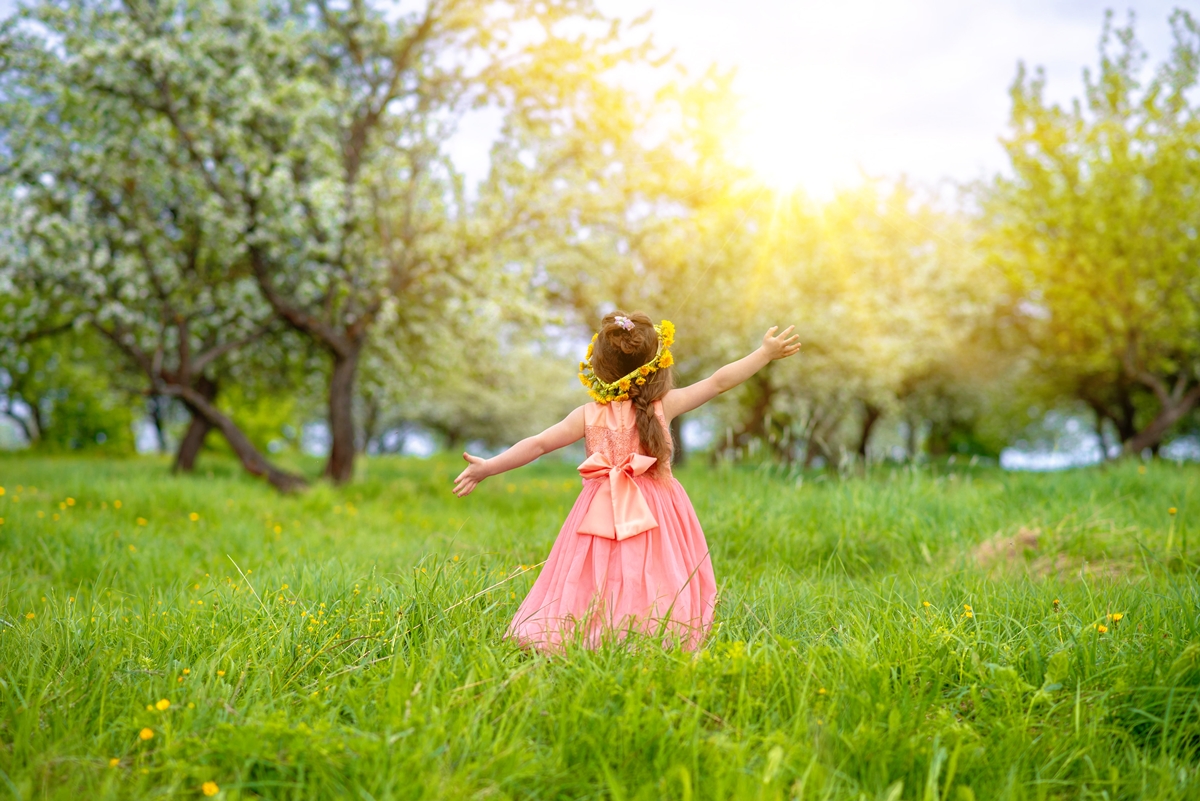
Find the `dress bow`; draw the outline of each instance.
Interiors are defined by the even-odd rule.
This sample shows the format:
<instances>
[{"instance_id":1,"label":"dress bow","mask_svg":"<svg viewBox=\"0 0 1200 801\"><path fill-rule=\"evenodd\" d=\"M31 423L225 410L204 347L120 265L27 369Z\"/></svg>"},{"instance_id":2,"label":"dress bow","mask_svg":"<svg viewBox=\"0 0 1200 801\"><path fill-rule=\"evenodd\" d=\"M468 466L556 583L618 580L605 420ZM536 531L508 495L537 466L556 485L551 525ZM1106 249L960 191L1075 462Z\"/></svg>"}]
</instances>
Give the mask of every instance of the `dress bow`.
<instances>
[{"instance_id":1,"label":"dress bow","mask_svg":"<svg viewBox=\"0 0 1200 801\"><path fill-rule=\"evenodd\" d=\"M597 452L588 457L577 469L584 479L608 479L598 489L577 532L618 540L623 540L650 529L655 528L658 524L633 477L644 473L656 463L656 458L632 452L615 465L602 453Z\"/></svg>"}]
</instances>

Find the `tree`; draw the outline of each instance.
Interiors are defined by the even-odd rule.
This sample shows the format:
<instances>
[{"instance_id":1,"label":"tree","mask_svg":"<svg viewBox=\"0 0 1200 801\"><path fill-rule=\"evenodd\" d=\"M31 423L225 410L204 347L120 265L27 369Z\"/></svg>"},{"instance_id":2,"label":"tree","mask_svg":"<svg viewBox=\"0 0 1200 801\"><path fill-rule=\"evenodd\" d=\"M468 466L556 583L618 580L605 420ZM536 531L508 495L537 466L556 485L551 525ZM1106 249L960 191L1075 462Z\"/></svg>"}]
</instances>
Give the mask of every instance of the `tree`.
<instances>
[{"instance_id":1,"label":"tree","mask_svg":"<svg viewBox=\"0 0 1200 801\"><path fill-rule=\"evenodd\" d=\"M1128 454L1155 447L1200 401L1200 240L1195 223L1200 216L1200 112L1194 96L1200 64L1200 25L1182 9L1170 17L1175 40L1172 53L1143 87L1139 77L1146 58L1135 38L1132 24L1115 30L1107 16L1100 45L1100 66L1095 78L1085 72L1085 96L1067 109L1046 101L1044 73L1027 74L1022 66L1012 88L1012 131L1004 141L1012 166L1013 176L998 178L985 194L983 207L992 257L1009 278L1009 317L1024 334L1039 372L1064 393L1086 402L1100 418L1112 421Z\"/></svg>"},{"instance_id":2,"label":"tree","mask_svg":"<svg viewBox=\"0 0 1200 801\"><path fill-rule=\"evenodd\" d=\"M94 72L94 91L119 98L139 114L169 126L173 167L202 190L206 219L227 232L245 257L260 295L284 323L319 346L329 357L328 419L333 441L325 474L339 482L352 475L354 452L354 388L361 356L379 320L393 314L403 316L451 290L473 291L489 266L471 258L470 248L483 246L464 224L469 212L461 181L445 156L445 144L464 108L504 97L498 82L534 75L543 80L567 74L594 39L557 30L570 21L586 23L601 20L588 0L492 3L475 0L429 0L421 10L389 17L363 1L337 7L325 2L130 2L118 13L93 16L95 44L77 55L81 72ZM599 41L614 41L610 30ZM510 94L526 97L520 86Z\"/></svg>"},{"instance_id":3,"label":"tree","mask_svg":"<svg viewBox=\"0 0 1200 801\"><path fill-rule=\"evenodd\" d=\"M149 395L177 398L203 423L221 431L246 468L285 490L303 486L303 479L272 466L214 401L213 371L243 348L260 340L274 323L274 313L260 299L239 244L206 213L204 188L189 174L178 169L170 128L102 88L120 68L91 63L97 33L107 25L121 27L122 15L103 4L66 3L61 5L41 4L5 26L0 91L6 99L0 114L0 172L4 181L4 246L0 251L0 290L8 296L4 326L15 341L67 325L92 327L146 380Z\"/></svg>"}]
</instances>

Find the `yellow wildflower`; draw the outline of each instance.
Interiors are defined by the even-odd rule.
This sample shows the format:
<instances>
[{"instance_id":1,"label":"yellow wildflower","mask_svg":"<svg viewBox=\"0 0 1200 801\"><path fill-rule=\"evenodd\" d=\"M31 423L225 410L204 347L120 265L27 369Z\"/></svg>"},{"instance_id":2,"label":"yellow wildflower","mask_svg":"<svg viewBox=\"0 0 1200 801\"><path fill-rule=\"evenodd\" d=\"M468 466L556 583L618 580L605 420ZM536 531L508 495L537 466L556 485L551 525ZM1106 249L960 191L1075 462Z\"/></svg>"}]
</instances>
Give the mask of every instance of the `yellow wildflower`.
<instances>
[{"instance_id":1,"label":"yellow wildflower","mask_svg":"<svg viewBox=\"0 0 1200 801\"><path fill-rule=\"evenodd\" d=\"M1115 623L1123 619L1123 613L1113 613L1108 615L1108 619Z\"/></svg>"},{"instance_id":2,"label":"yellow wildflower","mask_svg":"<svg viewBox=\"0 0 1200 801\"><path fill-rule=\"evenodd\" d=\"M581 385L585 387L590 387L590 382L584 373L580 372L578 375Z\"/></svg>"},{"instance_id":3,"label":"yellow wildflower","mask_svg":"<svg viewBox=\"0 0 1200 801\"><path fill-rule=\"evenodd\" d=\"M26 614L26 619L31 620L35 618L36 617L35 613L31 612L30 612Z\"/></svg>"},{"instance_id":4,"label":"yellow wildflower","mask_svg":"<svg viewBox=\"0 0 1200 801\"><path fill-rule=\"evenodd\" d=\"M659 360L659 366L662 368L668 368L674 364L673 357L669 350L664 350Z\"/></svg>"},{"instance_id":5,"label":"yellow wildflower","mask_svg":"<svg viewBox=\"0 0 1200 801\"><path fill-rule=\"evenodd\" d=\"M646 364L639 368L639 372L644 376L648 375L654 370L650 364Z\"/></svg>"},{"instance_id":6,"label":"yellow wildflower","mask_svg":"<svg viewBox=\"0 0 1200 801\"><path fill-rule=\"evenodd\" d=\"M923 601L922 603L923 607L928 608L931 606L931 603L927 601Z\"/></svg>"},{"instance_id":7,"label":"yellow wildflower","mask_svg":"<svg viewBox=\"0 0 1200 801\"><path fill-rule=\"evenodd\" d=\"M1096 630L1101 634L1107 633L1108 629L1106 625L1100 624L1096 624Z\"/></svg>"},{"instance_id":8,"label":"yellow wildflower","mask_svg":"<svg viewBox=\"0 0 1200 801\"><path fill-rule=\"evenodd\" d=\"M189 519L193 522L197 522L200 518L199 514L195 512L189 513Z\"/></svg>"},{"instance_id":9,"label":"yellow wildflower","mask_svg":"<svg viewBox=\"0 0 1200 801\"><path fill-rule=\"evenodd\" d=\"M636 383L640 386L640 385L644 385L646 383L646 379L644 377L640 377L636 379Z\"/></svg>"},{"instance_id":10,"label":"yellow wildflower","mask_svg":"<svg viewBox=\"0 0 1200 801\"><path fill-rule=\"evenodd\" d=\"M201 788L204 795L210 797L217 795L220 788L215 782L207 781L203 783Z\"/></svg>"},{"instance_id":11,"label":"yellow wildflower","mask_svg":"<svg viewBox=\"0 0 1200 801\"><path fill-rule=\"evenodd\" d=\"M218 677L222 677L226 675L224 670L219 670L216 672Z\"/></svg>"},{"instance_id":12,"label":"yellow wildflower","mask_svg":"<svg viewBox=\"0 0 1200 801\"><path fill-rule=\"evenodd\" d=\"M116 768L120 763L120 758L110 758L108 762L110 768Z\"/></svg>"},{"instance_id":13,"label":"yellow wildflower","mask_svg":"<svg viewBox=\"0 0 1200 801\"><path fill-rule=\"evenodd\" d=\"M628 378L623 378L618 382L618 386L622 392L626 392L630 389L631 383Z\"/></svg>"},{"instance_id":14,"label":"yellow wildflower","mask_svg":"<svg viewBox=\"0 0 1200 801\"><path fill-rule=\"evenodd\" d=\"M1170 507L1168 510L1169 515L1173 516L1177 514L1177 510L1176 507Z\"/></svg>"},{"instance_id":15,"label":"yellow wildflower","mask_svg":"<svg viewBox=\"0 0 1200 801\"><path fill-rule=\"evenodd\" d=\"M139 733L139 738L144 741L147 741L153 738L155 734L153 730L149 728L143 728Z\"/></svg>"},{"instance_id":16,"label":"yellow wildflower","mask_svg":"<svg viewBox=\"0 0 1200 801\"><path fill-rule=\"evenodd\" d=\"M972 606L968 604L964 604L964 610L968 611L972 611Z\"/></svg>"},{"instance_id":17,"label":"yellow wildflower","mask_svg":"<svg viewBox=\"0 0 1200 801\"><path fill-rule=\"evenodd\" d=\"M113 503L114 509L118 509L119 510L122 506L122 502L119 500L114 500Z\"/></svg>"},{"instance_id":18,"label":"yellow wildflower","mask_svg":"<svg viewBox=\"0 0 1200 801\"><path fill-rule=\"evenodd\" d=\"M165 711L170 707L171 703L168 699L163 698L156 702L155 707L160 711Z\"/></svg>"},{"instance_id":19,"label":"yellow wildflower","mask_svg":"<svg viewBox=\"0 0 1200 801\"><path fill-rule=\"evenodd\" d=\"M142 517L138 517L136 520L137 525L142 526L147 525L147 520Z\"/></svg>"},{"instance_id":20,"label":"yellow wildflower","mask_svg":"<svg viewBox=\"0 0 1200 801\"><path fill-rule=\"evenodd\" d=\"M3 486L0 486L0 497L4 496L5 494L5 490Z\"/></svg>"}]
</instances>

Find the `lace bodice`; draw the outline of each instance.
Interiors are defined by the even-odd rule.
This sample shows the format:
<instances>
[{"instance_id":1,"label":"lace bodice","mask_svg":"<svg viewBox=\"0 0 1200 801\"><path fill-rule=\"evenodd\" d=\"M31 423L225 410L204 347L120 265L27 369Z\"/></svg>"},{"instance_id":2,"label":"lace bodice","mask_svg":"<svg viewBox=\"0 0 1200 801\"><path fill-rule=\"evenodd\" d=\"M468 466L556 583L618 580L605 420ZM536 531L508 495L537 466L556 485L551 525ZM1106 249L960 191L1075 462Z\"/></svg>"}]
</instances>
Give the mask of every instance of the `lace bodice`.
<instances>
[{"instance_id":1,"label":"lace bodice","mask_svg":"<svg viewBox=\"0 0 1200 801\"><path fill-rule=\"evenodd\" d=\"M603 454L615 465L631 453L648 454L642 449L636 426L636 413L630 400L605 404L592 403L585 407L585 443L588 456L597 453ZM661 401L655 401L653 405L657 417L670 441L670 431L663 412ZM661 477L670 475L670 463L663 465L657 475Z\"/></svg>"}]
</instances>

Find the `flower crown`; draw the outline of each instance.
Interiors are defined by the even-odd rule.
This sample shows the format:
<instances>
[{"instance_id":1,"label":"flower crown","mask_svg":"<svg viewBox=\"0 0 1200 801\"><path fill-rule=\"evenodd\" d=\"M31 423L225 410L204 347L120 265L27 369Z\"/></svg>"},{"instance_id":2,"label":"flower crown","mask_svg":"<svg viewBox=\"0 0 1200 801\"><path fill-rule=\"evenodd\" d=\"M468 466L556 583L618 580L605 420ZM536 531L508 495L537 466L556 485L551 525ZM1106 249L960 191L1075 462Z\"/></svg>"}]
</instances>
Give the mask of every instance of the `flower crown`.
<instances>
[{"instance_id":1,"label":"flower crown","mask_svg":"<svg viewBox=\"0 0 1200 801\"><path fill-rule=\"evenodd\" d=\"M673 357L669 349L674 342L675 328L670 321L664 320L654 327L659 339L658 349L653 359L635 370L611 383L605 382L595 374L591 362L598 333L594 335L587 349L585 360L579 363L579 378L582 385L588 389L589 396L598 403L603 404L628 400L630 387L635 384L644 385L649 375L660 369L664 369L674 365Z\"/></svg>"}]
</instances>

